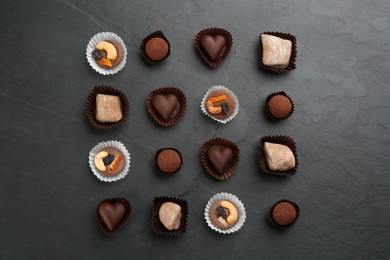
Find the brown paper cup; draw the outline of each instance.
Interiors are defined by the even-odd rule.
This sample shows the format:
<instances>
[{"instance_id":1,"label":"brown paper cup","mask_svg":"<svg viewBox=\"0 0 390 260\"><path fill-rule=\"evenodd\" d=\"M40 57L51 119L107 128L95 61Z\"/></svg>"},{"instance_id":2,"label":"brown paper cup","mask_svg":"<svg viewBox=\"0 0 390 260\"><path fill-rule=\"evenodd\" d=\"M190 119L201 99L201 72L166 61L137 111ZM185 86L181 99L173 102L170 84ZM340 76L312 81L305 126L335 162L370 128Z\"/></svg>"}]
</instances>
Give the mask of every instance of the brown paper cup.
<instances>
[{"instance_id":1,"label":"brown paper cup","mask_svg":"<svg viewBox=\"0 0 390 260\"><path fill-rule=\"evenodd\" d=\"M144 58L149 62L155 64L160 62L164 60L169 57L171 50L170 46L170 42L168 40L161 31L155 31L149 35L144 39L143 40L140 47L141 52ZM167 42L168 46L168 52L166 57L161 60L157 61L149 59L150 58L146 55L145 48L146 43L151 39L156 37L164 39Z\"/></svg>"},{"instance_id":2,"label":"brown paper cup","mask_svg":"<svg viewBox=\"0 0 390 260\"><path fill-rule=\"evenodd\" d=\"M109 86L101 85L103 86L95 86L91 91L87 98L86 105L86 114L88 119L92 126L98 129L112 129L122 125L126 122L130 109L129 101L127 97L124 93L117 89ZM115 95L120 97L121 102L122 114L122 118L120 121L113 123L102 123L97 121L95 116L96 106L96 98L97 94L102 94Z\"/></svg>"},{"instance_id":3,"label":"brown paper cup","mask_svg":"<svg viewBox=\"0 0 390 260\"><path fill-rule=\"evenodd\" d=\"M167 175L171 175L176 173L179 172L183 164L183 160L182 155L179 150L176 149L171 147L167 147L169 148L162 148L156 151L154 158L155 164L157 168L159 171L160 172ZM177 152L179 154L181 161L180 167L175 171L173 172L166 172L159 168L158 166L157 159L160 153L165 150L173 150Z\"/></svg>"},{"instance_id":4,"label":"brown paper cup","mask_svg":"<svg viewBox=\"0 0 390 260\"><path fill-rule=\"evenodd\" d=\"M181 235L185 233L186 231L188 212L188 205L187 201L183 199L165 196L161 196L159 197L155 197L153 200L152 215L151 224L153 232L157 234L166 235ZM181 208L182 217L181 218L181 223L179 229L175 230L169 230L163 225L159 219L159 210L161 206L161 205L166 202L172 202L178 204Z\"/></svg>"},{"instance_id":5,"label":"brown paper cup","mask_svg":"<svg viewBox=\"0 0 390 260\"><path fill-rule=\"evenodd\" d=\"M204 167L209 174L213 177L218 180L225 180L229 178L229 177L233 175L238 165L240 157L239 150L238 146L234 143L228 140L221 138L215 138L208 141L202 145L201 150L201 160ZM230 165L227 169L222 175L217 172L208 158L208 150L215 145L222 145L230 148L233 152L233 157L232 161Z\"/></svg>"},{"instance_id":6,"label":"brown paper cup","mask_svg":"<svg viewBox=\"0 0 390 260\"><path fill-rule=\"evenodd\" d=\"M175 87L165 87L163 88L159 88L152 91L148 96L146 102L146 106L149 113L156 123L164 127L175 125L184 115L186 111L187 104L187 100L185 94L179 89ZM153 106L152 101L154 96L158 95L161 94L165 95L169 94L173 94L176 95L178 100L180 104L180 111L175 117L171 118L167 121L164 120L158 113Z\"/></svg>"},{"instance_id":7,"label":"brown paper cup","mask_svg":"<svg viewBox=\"0 0 390 260\"><path fill-rule=\"evenodd\" d=\"M272 174L286 176L291 176L295 175L299 164L298 159L295 143L293 139L287 136L281 135L277 135L275 136L265 136L260 139L259 160L259 164L261 171L267 174ZM289 147L293 153L295 158L295 167L292 169L285 171L273 171L269 170L265 157L263 150L263 146L264 142L268 142L280 144L285 145Z\"/></svg>"},{"instance_id":8,"label":"brown paper cup","mask_svg":"<svg viewBox=\"0 0 390 260\"><path fill-rule=\"evenodd\" d=\"M262 68L278 73L284 73L295 69L296 67L296 63L295 65L297 54L297 46L296 37L292 35L287 33L277 32L264 32L260 34L259 38L261 55L260 54L261 60L261 64ZM290 60L288 66L285 68L275 68L269 67L263 64L262 61L262 46L261 35L263 34L272 35L283 39L290 40L292 43L292 50Z\"/></svg>"},{"instance_id":9,"label":"brown paper cup","mask_svg":"<svg viewBox=\"0 0 390 260\"><path fill-rule=\"evenodd\" d=\"M275 203L271 208L268 214L268 217L269 221L272 225L281 229L285 229L289 228L294 225L297 220L298 220L300 212L300 210L299 206L295 203L289 200L283 199ZM295 219L291 224L284 226L285 225L281 225L275 222L273 218L273 214L272 214L275 207L278 203L282 203L280 202L287 202L293 205L293 206L296 210L297 214Z\"/></svg>"},{"instance_id":10,"label":"brown paper cup","mask_svg":"<svg viewBox=\"0 0 390 260\"><path fill-rule=\"evenodd\" d=\"M131 206L128 200L124 198L107 198L109 199L105 199L99 203L96 209L96 215L98 223L103 232L107 235L112 236L119 232L119 230L123 228L128 222L131 216L132 210ZM102 219L99 213L99 207L103 202L114 203L118 202L125 206L125 213L120 222L113 231L111 231L107 228Z\"/></svg>"},{"instance_id":11,"label":"brown paper cup","mask_svg":"<svg viewBox=\"0 0 390 260\"><path fill-rule=\"evenodd\" d=\"M293 114L294 110L294 104L291 98L285 93L287 92L281 91L277 91L279 92L275 92L267 96L265 103L265 109L267 116L271 119L276 121L286 119L288 118ZM283 118L277 118L275 117L270 113L268 104L272 97L273 97L277 95L282 95L287 97L290 101L292 105L292 109L288 116L287 116Z\"/></svg>"},{"instance_id":12,"label":"brown paper cup","mask_svg":"<svg viewBox=\"0 0 390 260\"><path fill-rule=\"evenodd\" d=\"M232 47L233 43L232 35L227 30L219 28L208 28L201 31L196 35L195 40L195 45L201 57L207 65L214 69L215 68L217 67L225 60L229 53ZM216 36L214 35L220 35L224 37L225 39L225 49L223 54L216 61L212 61L208 56L204 49L202 48L201 44L201 40L204 35Z\"/></svg>"}]
</instances>

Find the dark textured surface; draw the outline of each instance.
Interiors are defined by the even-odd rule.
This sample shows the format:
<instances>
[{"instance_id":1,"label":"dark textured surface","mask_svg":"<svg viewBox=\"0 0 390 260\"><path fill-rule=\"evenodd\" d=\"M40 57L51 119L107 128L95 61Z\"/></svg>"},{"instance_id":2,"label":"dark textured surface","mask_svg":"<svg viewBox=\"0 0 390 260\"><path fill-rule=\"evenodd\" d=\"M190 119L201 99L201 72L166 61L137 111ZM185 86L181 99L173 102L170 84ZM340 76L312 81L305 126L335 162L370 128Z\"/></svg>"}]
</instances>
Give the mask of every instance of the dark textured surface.
<instances>
[{"instance_id":1,"label":"dark textured surface","mask_svg":"<svg viewBox=\"0 0 390 260\"><path fill-rule=\"evenodd\" d=\"M389 196L390 112L390 2L386 0L346 1L301 1L294 5L290 0L253 1L72 1L34 1L0 0L1 39L0 98L1 173L0 188L0 259L181 259L185 258L288 259L386 259L390 252ZM93 86L106 84L117 87L129 96L131 110L126 124L114 130L100 131L91 128L84 111L86 98ZM289 178L260 175L257 162L258 141L262 135L284 134L291 136L297 143L300 165L296 176ZM280 31L294 34L298 41L297 69L284 75L277 75L261 70L259 65L258 34L264 31ZM87 156L94 144L111 139L124 142L133 157L129 175L123 180L113 183L102 183L90 172ZM121 72L113 76L100 76L86 63L85 52L87 43L94 34L109 30L120 35L128 47L127 64ZM238 233L225 236L215 233L205 223L202 213L209 198L222 190L234 193L244 202L247 212L247 221ZM161 195L175 196L186 199L190 205L187 233L180 237L162 237L152 233L150 225L152 198ZM236 173L228 180L220 182L210 178L200 164L200 148L202 143L216 136L229 139L237 143L241 151L241 159ZM159 128L146 112L145 101L149 91L161 86L179 86L188 97L187 113L175 127ZM222 27L232 32L234 43L230 55L218 69L212 70L203 63L194 47L194 36L206 27ZM214 84L225 85L234 91L240 100L240 112L228 125L221 125L202 114L199 108L201 97ZM106 237L99 228L95 216L96 205L105 197L127 197L132 204L133 214L127 226L115 238ZM155 30L162 30L171 43L172 53L164 63L154 66L147 64L140 55L139 46L143 38ZM281 232L266 223L267 212L274 202L284 198L295 201L301 208L300 217L294 228ZM295 113L284 122L271 122L265 118L262 107L267 94L284 89L295 103ZM160 176L153 165L154 152L161 147L176 147L183 153L184 163L182 170L174 176Z\"/></svg>"}]
</instances>

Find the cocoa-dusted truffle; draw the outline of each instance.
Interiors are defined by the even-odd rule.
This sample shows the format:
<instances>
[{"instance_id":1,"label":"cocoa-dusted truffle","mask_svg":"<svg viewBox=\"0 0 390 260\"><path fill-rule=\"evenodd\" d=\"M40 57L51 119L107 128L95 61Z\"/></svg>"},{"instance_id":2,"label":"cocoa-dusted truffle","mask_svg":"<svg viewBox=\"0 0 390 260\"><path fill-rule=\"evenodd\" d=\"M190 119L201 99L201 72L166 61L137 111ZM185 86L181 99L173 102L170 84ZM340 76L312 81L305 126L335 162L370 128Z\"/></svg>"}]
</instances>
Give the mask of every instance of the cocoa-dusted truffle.
<instances>
[{"instance_id":1,"label":"cocoa-dusted truffle","mask_svg":"<svg viewBox=\"0 0 390 260\"><path fill-rule=\"evenodd\" d=\"M292 112L293 106L291 100L285 95L281 94L277 94L270 99L268 103L268 109L271 115L276 118L279 119L287 118Z\"/></svg>"},{"instance_id":2,"label":"cocoa-dusted truffle","mask_svg":"<svg viewBox=\"0 0 390 260\"><path fill-rule=\"evenodd\" d=\"M156 161L157 167L161 172L166 173L174 173L180 170L180 169L182 165L182 158L179 151L175 149L167 148L163 149L161 149L156 152Z\"/></svg>"},{"instance_id":3,"label":"cocoa-dusted truffle","mask_svg":"<svg viewBox=\"0 0 390 260\"><path fill-rule=\"evenodd\" d=\"M281 227L288 227L292 225L297 219L299 215L299 207L294 203L287 200L282 200L278 202L271 208L270 214L271 222L275 225Z\"/></svg>"},{"instance_id":4,"label":"cocoa-dusted truffle","mask_svg":"<svg viewBox=\"0 0 390 260\"><path fill-rule=\"evenodd\" d=\"M166 40L162 38L158 37L154 37L147 41L146 45L145 46L145 53L148 58L153 61L160 61L164 59L168 56L169 48L169 46Z\"/></svg>"}]
</instances>

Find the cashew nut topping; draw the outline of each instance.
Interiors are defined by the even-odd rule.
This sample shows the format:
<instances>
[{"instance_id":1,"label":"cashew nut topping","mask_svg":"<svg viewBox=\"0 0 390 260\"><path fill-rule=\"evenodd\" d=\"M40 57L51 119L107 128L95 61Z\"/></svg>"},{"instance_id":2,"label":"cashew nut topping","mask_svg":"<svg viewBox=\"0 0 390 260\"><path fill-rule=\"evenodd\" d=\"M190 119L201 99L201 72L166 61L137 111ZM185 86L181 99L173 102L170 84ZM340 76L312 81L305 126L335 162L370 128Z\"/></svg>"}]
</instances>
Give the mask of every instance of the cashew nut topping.
<instances>
[{"instance_id":1,"label":"cashew nut topping","mask_svg":"<svg viewBox=\"0 0 390 260\"><path fill-rule=\"evenodd\" d=\"M99 42L96 46L96 49L101 50L105 50L107 54L107 59L111 60L115 60L117 57L117 51L114 45L108 42L104 41L101 41L103 42Z\"/></svg>"},{"instance_id":2,"label":"cashew nut topping","mask_svg":"<svg viewBox=\"0 0 390 260\"><path fill-rule=\"evenodd\" d=\"M206 103L206 107L208 112L212 114L220 114L222 112L222 108L220 106L216 107L214 107L212 102L208 99Z\"/></svg>"},{"instance_id":3,"label":"cashew nut topping","mask_svg":"<svg viewBox=\"0 0 390 260\"><path fill-rule=\"evenodd\" d=\"M226 220L229 224L233 224L237 221L238 217L238 213L237 209L234 205L234 204L228 201L225 200L221 202L220 206L224 208L227 208L229 212L229 214Z\"/></svg>"},{"instance_id":4,"label":"cashew nut topping","mask_svg":"<svg viewBox=\"0 0 390 260\"><path fill-rule=\"evenodd\" d=\"M103 151L99 152L99 153L95 155L94 162L97 169L101 171L105 171L106 169L106 167L103 161L104 158L108 156L108 153L106 151Z\"/></svg>"}]
</instances>

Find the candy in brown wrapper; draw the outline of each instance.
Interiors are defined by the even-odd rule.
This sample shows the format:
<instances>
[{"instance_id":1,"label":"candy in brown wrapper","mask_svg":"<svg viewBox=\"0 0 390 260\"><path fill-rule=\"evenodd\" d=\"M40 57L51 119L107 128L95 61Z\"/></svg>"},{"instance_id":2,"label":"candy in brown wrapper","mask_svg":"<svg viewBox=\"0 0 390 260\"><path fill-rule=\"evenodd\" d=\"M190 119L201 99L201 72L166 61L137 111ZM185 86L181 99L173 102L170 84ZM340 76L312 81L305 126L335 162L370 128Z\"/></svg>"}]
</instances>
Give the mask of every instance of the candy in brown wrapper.
<instances>
[{"instance_id":1,"label":"candy in brown wrapper","mask_svg":"<svg viewBox=\"0 0 390 260\"><path fill-rule=\"evenodd\" d=\"M130 109L129 101L127 97L124 93L117 89L106 85L100 86L95 86L91 91L87 98L86 105L86 114L89 121L94 128L101 129L112 129L122 125L126 122ZM121 102L122 118L118 122L108 123L104 123L97 121L96 116L96 97L98 94L113 95L118 96Z\"/></svg>"},{"instance_id":2,"label":"candy in brown wrapper","mask_svg":"<svg viewBox=\"0 0 390 260\"><path fill-rule=\"evenodd\" d=\"M168 40L165 36L161 31L155 31L149 35L144 39L143 40L140 47L141 52L144 58L149 62L154 64L157 63L161 62L167 58L169 57L171 51L170 44ZM145 47L149 40L153 39L154 38L159 38L165 41L168 47L167 54L162 58L158 60L154 60L149 57L147 55Z\"/></svg>"},{"instance_id":3,"label":"candy in brown wrapper","mask_svg":"<svg viewBox=\"0 0 390 260\"><path fill-rule=\"evenodd\" d=\"M279 92L275 92L268 95L265 102L265 110L266 114L270 119L275 120L281 120L289 118L293 113L294 111L294 104L291 98L283 91L277 91ZM281 117L276 117L270 112L269 105L270 100L275 96L278 96L276 95L281 95L286 97L287 98L288 98L291 103L291 110L288 114L287 116Z\"/></svg>"},{"instance_id":4,"label":"candy in brown wrapper","mask_svg":"<svg viewBox=\"0 0 390 260\"><path fill-rule=\"evenodd\" d=\"M289 228L294 225L297 220L298 220L300 212L300 209L298 205L290 200L282 199L275 203L271 208L268 214L268 219L269 221L272 225L281 229L285 229ZM290 204L294 207L296 216L295 217L288 225L282 225L278 223L275 221L273 212L275 207L280 203L283 203L281 202L286 202ZM290 216L285 216L288 217L292 217Z\"/></svg>"}]
</instances>

